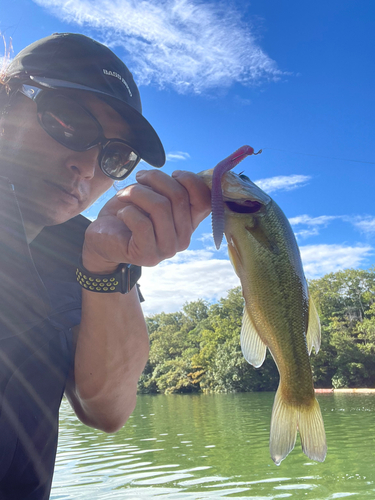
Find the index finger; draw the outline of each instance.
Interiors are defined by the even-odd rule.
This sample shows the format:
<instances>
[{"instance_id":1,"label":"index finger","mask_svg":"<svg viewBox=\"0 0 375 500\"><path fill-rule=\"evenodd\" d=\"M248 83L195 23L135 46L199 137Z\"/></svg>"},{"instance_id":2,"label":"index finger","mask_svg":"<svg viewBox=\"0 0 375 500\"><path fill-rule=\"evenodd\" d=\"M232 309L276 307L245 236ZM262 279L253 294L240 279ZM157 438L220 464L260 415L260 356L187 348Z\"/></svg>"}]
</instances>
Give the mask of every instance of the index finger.
<instances>
[{"instance_id":1,"label":"index finger","mask_svg":"<svg viewBox=\"0 0 375 500\"><path fill-rule=\"evenodd\" d=\"M197 175L191 172L185 171L177 170L172 173L172 177L184 187L188 191L191 208L192 225L195 230L200 222L206 218L211 213L211 191L203 180Z\"/></svg>"}]
</instances>

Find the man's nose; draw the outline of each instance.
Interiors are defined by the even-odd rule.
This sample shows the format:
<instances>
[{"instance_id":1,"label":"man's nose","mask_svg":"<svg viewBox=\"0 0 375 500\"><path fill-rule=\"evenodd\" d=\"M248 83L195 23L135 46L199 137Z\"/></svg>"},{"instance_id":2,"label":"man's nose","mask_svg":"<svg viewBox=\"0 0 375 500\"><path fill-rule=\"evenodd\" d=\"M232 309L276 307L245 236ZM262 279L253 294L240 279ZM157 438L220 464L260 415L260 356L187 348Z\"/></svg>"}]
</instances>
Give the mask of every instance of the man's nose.
<instances>
[{"instance_id":1,"label":"man's nose","mask_svg":"<svg viewBox=\"0 0 375 500\"><path fill-rule=\"evenodd\" d=\"M80 152L74 152L74 154L70 155L68 161L68 166L73 172L81 177L86 179L90 179L94 176L96 171L99 167L98 158L100 151L100 146L96 146L86 151Z\"/></svg>"}]
</instances>

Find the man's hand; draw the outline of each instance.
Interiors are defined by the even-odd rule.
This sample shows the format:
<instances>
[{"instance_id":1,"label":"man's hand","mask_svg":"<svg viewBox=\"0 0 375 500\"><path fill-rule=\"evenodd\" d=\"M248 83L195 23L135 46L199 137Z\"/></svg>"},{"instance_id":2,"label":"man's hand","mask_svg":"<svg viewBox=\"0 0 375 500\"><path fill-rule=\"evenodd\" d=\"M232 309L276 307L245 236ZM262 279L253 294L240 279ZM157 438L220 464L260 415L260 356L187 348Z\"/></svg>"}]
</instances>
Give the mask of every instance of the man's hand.
<instances>
[{"instance_id":1,"label":"man's hand","mask_svg":"<svg viewBox=\"0 0 375 500\"><path fill-rule=\"evenodd\" d=\"M86 232L83 253L83 265L93 273L112 273L121 262L152 266L184 249L189 245L191 234L197 226L210 212L210 190L197 175L186 172L176 172L171 177L157 170L140 171L137 176L138 183L127 187L110 200L102 209L97 220L90 225ZM82 290L82 322L75 330L76 345L75 364L67 384L66 393L76 413L84 423L107 432L114 432L124 424L135 406L138 379L147 361L149 349L148 333L140 305L136 286L127 294L100 294Z\"/></svg>"},{"instance_id":2,"label":"man's hand","mask_svg":"<svg viewBox=\"0 0 375 500\"><path fill-rule=\"evenodd\" d=\"M113 272L119 264L124 262L142 266L153 266L187 248L192 234L198 225L210 212L210 190L200 178L193 173L182 171L173 172L172 177L158 170L139 171L136 177L138 182L118 192L101 210L96 221L91 224L86 232L83 253L83 264L91 272L104 274Z\"/></svg>"}]
</instances>

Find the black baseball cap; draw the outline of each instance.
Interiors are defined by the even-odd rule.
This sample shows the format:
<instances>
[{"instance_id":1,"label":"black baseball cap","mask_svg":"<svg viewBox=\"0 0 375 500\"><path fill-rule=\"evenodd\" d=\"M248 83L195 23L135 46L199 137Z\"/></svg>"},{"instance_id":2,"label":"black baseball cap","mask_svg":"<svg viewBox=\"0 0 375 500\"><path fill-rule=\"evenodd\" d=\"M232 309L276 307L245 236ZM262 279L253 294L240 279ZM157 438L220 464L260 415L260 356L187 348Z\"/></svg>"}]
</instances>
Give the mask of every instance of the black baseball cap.
<instances>
[{"instance_id":1,"label":"black baseball cap","mask_svg":"<svg viewBox=\"0 0 375 500\"><path fill-rule=\"evenodd\" d=\"M132 132L131 144L140 155L144 161L155 167L162 167L165 162L165 152L159 137L148 121L143 117L140 97L138 89L130 72L124 63L106 46L82 34L64 33L57 33L37 41L23 49L11 62L6 71L6 76L11 86L12 80L48 89L71 89L88 91L94 93L118 112L130 125Z\"/></svg>"}]
</instances>

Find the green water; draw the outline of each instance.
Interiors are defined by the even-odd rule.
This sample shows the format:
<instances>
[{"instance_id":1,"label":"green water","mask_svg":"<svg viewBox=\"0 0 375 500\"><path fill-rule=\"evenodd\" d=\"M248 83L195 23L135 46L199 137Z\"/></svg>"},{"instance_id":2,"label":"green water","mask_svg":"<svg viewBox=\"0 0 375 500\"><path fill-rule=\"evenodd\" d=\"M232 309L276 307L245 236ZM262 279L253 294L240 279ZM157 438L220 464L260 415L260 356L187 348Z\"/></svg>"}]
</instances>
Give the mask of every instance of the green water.
<instances>
[{"instance_id":1,"label":"green water","mask_svg":"<svg viewBox=\"0 0 375 500\"><path fill-rule=\"evenodd\" d=\"M268 448L270 414L274 395L268 392L224 395L205 395L139 396L136 410L124 428L115 435L108 435L91 429L78 422L66 401L62 405L58 454L51 498L55 500L114 499L177 499L189 500L225 498L268 499L290 498L295 499L335 499L349 497L375 499L375 395L347 394L323 394L318 396L324 418L328 444L328 456L323 464L310 461L302 452L299 441L293 451L279 467L275 466L270 458Z\"/></svg>"}]
</instances>

